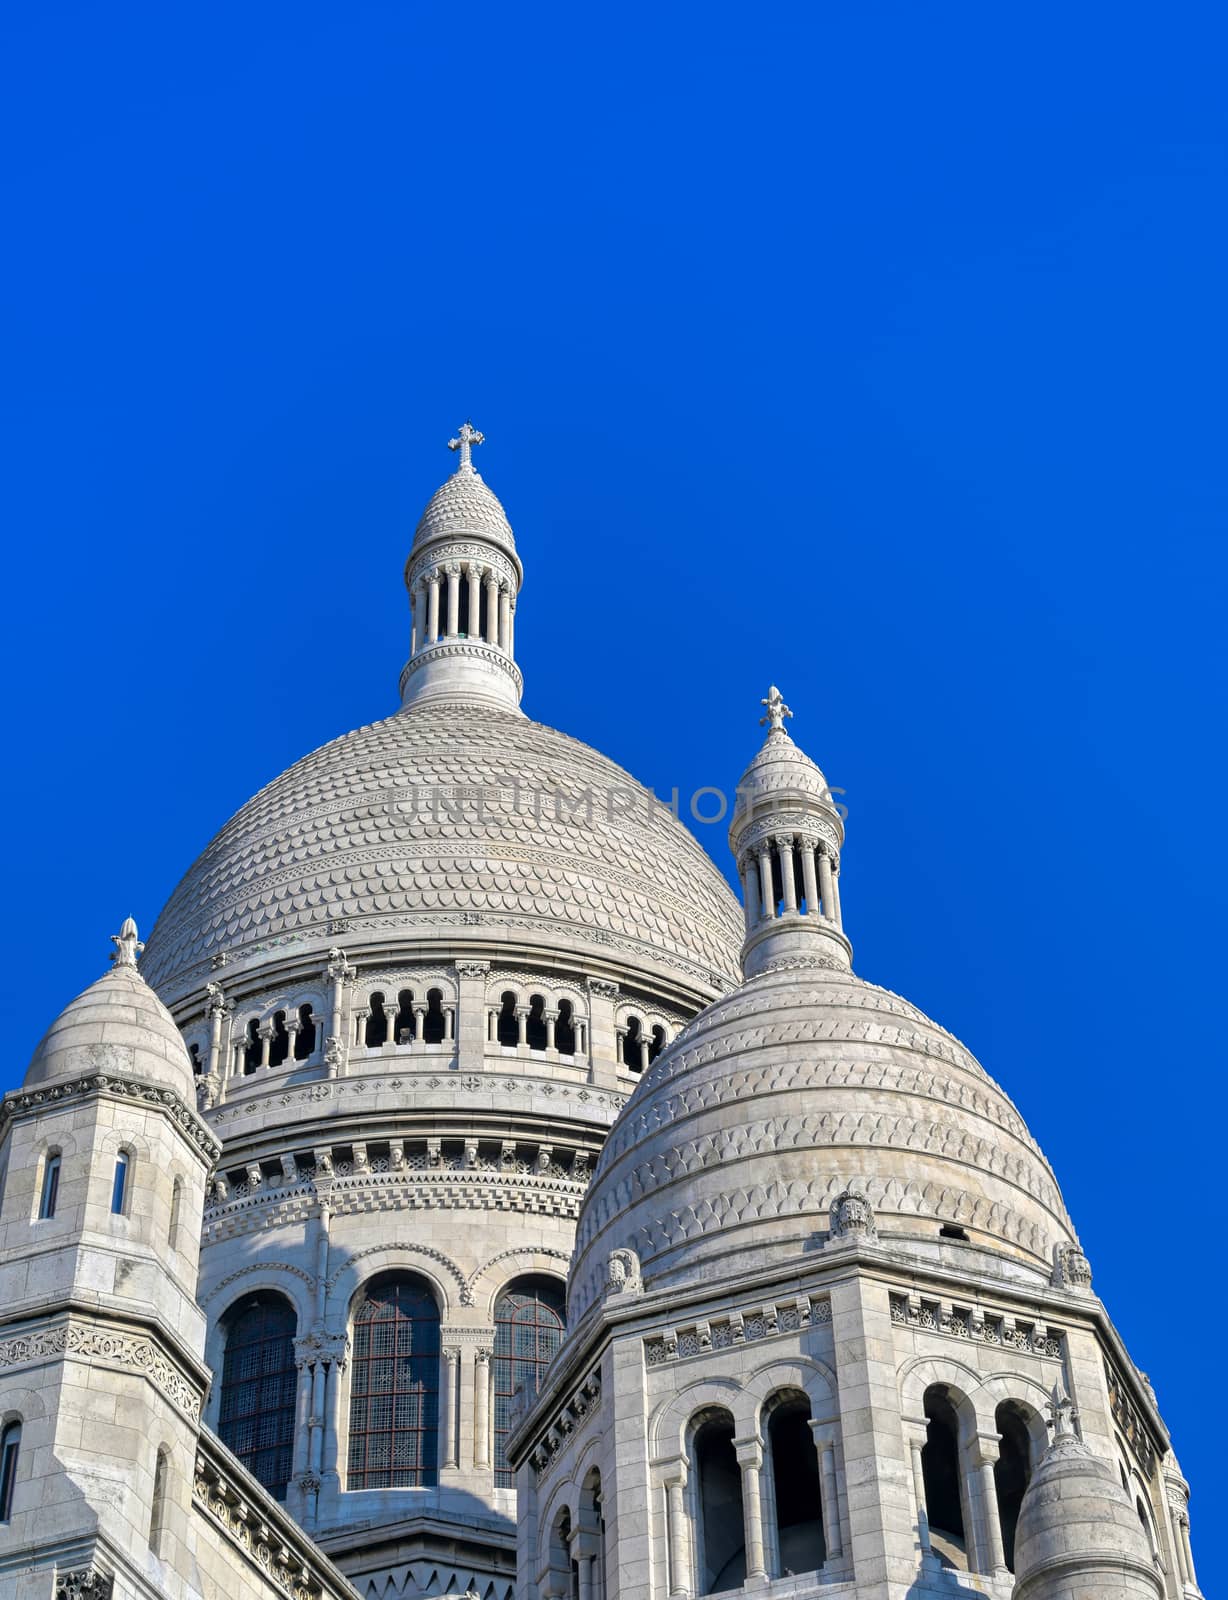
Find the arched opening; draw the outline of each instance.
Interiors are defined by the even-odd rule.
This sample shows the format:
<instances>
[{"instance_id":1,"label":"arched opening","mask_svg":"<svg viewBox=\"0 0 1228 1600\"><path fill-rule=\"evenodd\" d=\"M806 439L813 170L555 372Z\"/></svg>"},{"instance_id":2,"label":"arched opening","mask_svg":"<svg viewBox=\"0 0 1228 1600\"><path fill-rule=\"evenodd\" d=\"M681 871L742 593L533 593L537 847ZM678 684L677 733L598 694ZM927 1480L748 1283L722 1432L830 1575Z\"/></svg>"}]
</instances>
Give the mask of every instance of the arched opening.
<instances>
[{"instance_id":1,"label":"arched opening","mask_svg":"<svg viewBox=\"0 0 1228 1600\"><path fill-rule=\"evenodd\" d=\"M353 1312L353 1343L347 1483L348 1490L435 1486L438 1480L438 1402L440 1344L440 1313L428 1283L412 1274L389 1273L376 1278L362 1291Z\"/></svg>"},{"instance_id":2,"label":"arched opening","mask_svg":"<svg viewBox=\"0 0 1228 1600\"><path fill-rule=\"evenodd\" d=\"M169 1457L167 1449L163 1447L158 1450L155 1463L151 1505L151 1514L148 1541L150 1550L159 1557L163 1554L162 1545L165 1526Z\"/></svg>"},{"instance_id":3,"label":"arched opening","mask_svg":"<svg viewBox=\"0 0 1228 1600\"><path fill-rule=\"evenodd\" d=\"M631 1016L626 1019L626 1030L623 1038L622 1055L623 1065L634 1072L640 1072L642 1068L641 1041L641 1020L637 1017Z\"/></svg>"},{"instance_id":4,"label":"arched opening","mask_svg":"<svg viewBox=\"0 0 1228 1600\"><path fill-rule=\"evenodd\" d=\"M933 1386L925 1391L924 1410L927 1421L927 1439L922 1451L923 1479L931 1545L944 1565L960 1570L968 1570L960 1468L958 1418L947 1391L942 1386Z\"/></svg>"},{"instance_id":5,"label":"arched opening","mask_svg":"<svg viewBox=\"0 0 1228 1600\"><path fill-rule=\"evenodd\" d=\"M597 1600L604 1600L606 1593L605 1524L600 1470L593 1468L586 1476L581 1486L578 1509L579 1535L573 1546L580 1561L590 1561L588 1592Z\"/></svg>"},{"instance_id":6,"label":"arched opening","mask_svg":"<svg viewBox=\"0 0 1228 1600\"><path fill-rule=\"evenodd\" d=\"M395 1030L395 1042L401 1045L408 1044L413 1040L415 1020L413 1010L413 992L407 988L398 992L397 1001L397 1010L394 1024Z\"/></svg>"},{"instance_id":7,"label":"arched opening","mask_svg":"<svg viewBox=\"0 0 1228 1600\"><path fill-rule=\"evenodd\" d=\"M551 1528L549 1538L549 1593L553 1596L562 1596L566 1600L578 1600L578 1564L573 1560L571 1550L573 1531L570 1511L565 1507L560 1510Z\"/></svg>"},{"instance_id":8,"label":"arched opening","mask_svg":"<svg viewBox=\"0 0 1228 1600\"><path fill-rule=\"evenodd\" d=\"M652 1028L652 1041L649 1051L649 1062L655 1061L665 1046L666 1040L664 1027L657 1025Z\"/></svg>"},{"instance_id":9,"label":"arched opening","mask_svg":"<svg viewBox=\"0 0 1228 1600\"><path fill-rule=\"evenodd\" d=\"M504 993L501 998L501 1007L497 1021L497 1039L501 1046L514 1047L518 1044L519 1034L516 1013L516 995L510 991Z\"/></svg>"},{"instance_id":10,"label":"arched opening","mask_svg":"<svg viewBox=\"0 0 1228 1600\"><path fill-rule=\"evenodd\" d=\"M740 1587L745 1579L745 1559L741 1469L734 1448L734 1423L729 1413L717 1409L706 1416L695 1429L692 1440L696 1485L698 1573L700 1593L713 1594Z\"/></svg>"},{"instance_id":11,"label":"arched opening","mask_svg":"<svg viewBox=\"0 0 1228 1600\"><path fill-rule=\"evenodd\" d=\"M574 1015L574 1007L570 1000L565 999L560 1002L558 1019L555 1032L556 1048L560 1055L574 1055L576 1050Z\"/></svg>"},{"instance_id":12,"label":"arched opening","mask_svg":"<svg viewBox=\"0 0 1228 1600\"><path fill-rule=\"evenodd\" d=\"M182 1204L183 1182L181 1177L176 1176L173 1181L171 1203L168 1228L168 1242L175 1248L178 1244L178 1234Z\"/></svg>"},{"instance_id":13,"label":"arched opening","mask_svg":"<svg viewBox=\"0 0 1228 1600\"><path fill-rule=\"evenodd\" d=\"M478 635L483 639L488 638L489 626L489 615L488 588L483 580L479 590L479 620Z\"/></svg>"},{"instance_id":14,"label":"arched opening","mask_svg":"<svg viewBox=\"0 0 1228 1600\"><path fill-rule=\"evenodd\" d=\"M469 619L469 585L467 575L463 573L459 579L458 608L458 619L457 628L459 636L466 637L470 634Z\"/></svg>"},{"instance_id":15,"label":"arched opening","mask_svg":"<svg viewBox=\"0 0 1228 1600\"><path fill-rule=\"evenodd\" d=\"M294 1308L282 1295L257 1291L238 1302L226 1315L222 1323L225 1340L219 1412L219 1436L244 1465L278 1500L284 1499L291 1472L295 1418L296 1370L293 1347L298 1324Z\"/></svg>"},{"instance_id":16,"label":"arched opening","mask_svg":"<svg viewBox=\"0 0 1228 1600\"><path fill-rule=\"evenodd\" d=\"M1003 1403L996 1408L995 1425L1000 1436L999 1458L994 1467L994 1479L1006 1565L1010 1572L1015 1572L1014 1555L1016 1530L1023 1498L1030 1476L1031 1444L1026 1420L1017 1407L1010 1403Z\"/></svg>"},{"instance_id":17,"label":"arched opening","mask_svg":"<svg viewBox=\"0 0 1228 1600\"><path fill-rule=\"evenodd\" d=\"M443 1006L443 995L441 989L433 988L428 992L427 1008L423 1021L423 1038L425 1043L438 1044L444 1041L446 1030L446 1022Z\"/></svg>"},{"instance_id":18,"label":"arched opening","mask_svg":"<svg viewBox=\"0 0 1228 1600\"><path fill-rule=\"evenodd\" d=\"M535 1276L515 1280L498 1299L495 1309L495 1335L493 1365L493 1417L495 1480L498 1486L514 1487L515 1477L506 1460L505 1441L510 1430L514 1399L519 1389L529 1404L537 1395L542 1377L561 1344L564 1330L565 1291L560 1283L547 1277Z\"/></svg>"},{"instance_id":19,"label":"arched opening","mask_svg":"<svg viewBox=\"0 0 1228 1600\"><path fill-rule=\"evenodd\" d=\"M529 1015L527 1021L526 1038L529 1049L536 1051L545 1051L547 1044L547 1031L544 1016L544 998L539 994L535 994L530 997Z\"/></svg>"},{"instance_id":20,"label":"arched opening","mask_svg":"<svg viewBox=\"0 0 1228 1600\"><path fill-rule=\"evenodd\" d=\"M199 1043L193 1043L188 1046L194 1075L199 1076L203 1074L204 1069L200 1053L200 1047Z\"/></svg>"},{"instance_id":21,"label":"arched opening","mask_svg":"<svg viewBox=\"0 0 1228 1600\"><path fill-rule=\"evenodd\" d=\"M304 1003L298 1009L299 1028L294 1040L294 1060L306 1060L314 1053L317 1041L316 1026L312 1006Z\"/></svg>"},{"instance_id":22,"label":"arched opening","mask_svg":"<svg viewBox=\"0 0 1228 1600\"><path fill-rule=\"evenodd\" d=\"M388 1040L388 1020L384 1009L385 999L383 992L378 991L371 994L369 1001L369 1015L366 1020L364 1034L364 1042L368 1049L382 1047Z\"/></svg>"},{"instance_id":23,"label":"arched opening","mask_svg":"<svg viewBox=\"0 0 1228 1600\"><path fill-rule=\"evenodd\" d=\"M0 1524L6 1524L11 1521L22 1431L20 1420L10 1420L0 1431Z\"/></svg>"},{"instance_id":24,"label":"arched opening","mask_svg":"<svg viewBox=\"0 0 1228 1600\"><path fill-rule=\"evenodd\" d=\"M259 1036L257 1019L253 1018L248 1023L245 1030L244 1075L251 1075L255 1073L260 1065L261 1055L261 1042Z\"/></svg>"},{"instance_id":25,"label":"arched opening","mask_svg":"<svg viewBox=\"0 0 1228 1600\"><path fill-rule=\"evenodd\" d=\"M114 1167L111 1200L111 1214L121 1215L125 1214L127 1207L131 1159L128 1150L120 1150L117 1155Z\"/></svg>"},{"instance_id":26,"label":"arched opening","mask_svg":"<svg viewBox=\"0 0 1228 1600\"><path fill-rule=\"evenodd\" d=\"M823 1524L819 1461L810 1424L810 1402L804 1395L798 1394L782 1397L769 1414L768 1431L775 1515L777 1574L817 1572L827 1559Z\"/></svg>"},{"instance_id":27,"label":"arched opening","mask_svg":"<svg viewBox=\"0 0 1228 1600\"><path fill-rule=\"evenodd\" d=\"M290 1038L286 1025L286 1010L278 1010L273 1017L273 1034L270 1043L269 1063L271 1067L278 1067L284 1064L290 1056Z\"/></svg>"},{"instance_id":28,"label":"arched opening","mask_svg":"<svg viewBox=\"0 0 1228 1600\"><path fill-rule=\"evenodd\" d=\"M60 1150L53 1148L48 1150L44 1159L43 1177L41 1186L38 1216L40 1220L48 1220L55 1217L58 1200L62 1160Z\"/></svg>"}]
</instances>

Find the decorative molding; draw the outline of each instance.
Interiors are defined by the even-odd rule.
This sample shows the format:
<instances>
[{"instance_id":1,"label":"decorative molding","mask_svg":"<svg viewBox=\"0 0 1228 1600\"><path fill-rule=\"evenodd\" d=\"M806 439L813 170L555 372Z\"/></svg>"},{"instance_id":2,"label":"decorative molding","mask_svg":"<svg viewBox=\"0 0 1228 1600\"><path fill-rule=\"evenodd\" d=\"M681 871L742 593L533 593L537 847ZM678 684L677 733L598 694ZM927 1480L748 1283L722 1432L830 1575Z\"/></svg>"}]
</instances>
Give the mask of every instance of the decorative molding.
<instances>
[{"instance_id":1,"label":"decorative molding","mask_svg":"<svg viewBox=\"0 0 1228 1600\"><path fill-rule=\"evenodd\" d=\"M527 1456L536 1477L540 1476L585 1424L593 1412L599 1408L602 1395L600 1370L595 1368L555 1412L553 1417Z\"/></svg>"},{"instance_id":2,"label":"decorative molding","mask_svg":"<svg viewBox=\"0 0 1228 1600\"><path fill-rule=\"evenodd\" d=\"M367 1247L348 1255L342 1263L326 1281L326 1290L331 1294L337 1283L356 1262L374 1253L387 1253L394 1256L401 1252L424 1256L442 1267L456 1285L460 1304L466 1307L473 1304L472 1292L462 1271L452 1258L432 1247L411 1242L397 1241Z\"/></svg>"},{"instance_id":3,"label":"decorative molding","mask_svg":"<svg viewBox=\"0 0 1228 1600\"><path fill-rule=\"evenodd\" d=\"M203 1391L187 1379L152 1338L102 1329L95 1325L70 1319L63 1322L0 1342L0 1370L38 1364L57 1357L82 1357L141 1374L160 1393L194 1422L200 1419Z\"/></svg>"},{"instance_id":4,"label":"decorative molding","mask_svg":"<svg viewBox=\"0 0 1228 1600\"><path fill-rule=\"evenodd\" d=\"M1148 1481L1154 1478L1157 1461L1157 1451L1148 1426L1142 1413L1130 1397L1119 1374L1106 1357L1103 1363L1111 1413Z\"/></svg>"},{"instance_id":5,"label":"decorative molding","mask_svg":"<svg viewBox=\"0 0 1228 1600\"><path fill-rule=\"evenodd\" d=\"M1039 1322L1018 1321L1008 1314L987 1313L977 1306L966 1307L909 1295L891 1293L890 1298L890 1315L893 1323L948 1336L961 1340L1023 1351L1029 1354L1062 1359L1065 1334L1061 1328Z\"/></svg>"},{"instance_id":6,"label":"decorative molding","mask_svg":"<svg viewBox=\"0 0 1228 1600\"><path fill-rule=\"evenodd\" d=\"M466 1287L470 1298L462 1303L473 1305L474 1301L473 1296L478 1282L486 1272L500 1262L515 1257L547 1256L562 1262L565 1276L567 1263L571 1260L569 1252L545 1244L530 1244L506 1249L496 1254L472 1272L466 1281Z\"/></svg>"},{"instance_id":7,"label":"decorative molding","mask_svg":"<svg viewBox=\"0 0 1228 1600\"><path fill-rule=\"evenodd\" d=\"M282 1272L291 1274L297 1277L313 1290L317 1286L315 1277L300 1267L281 1261L261 1261L241 1267L220 1280L199 1302L202 1309L220 1293L239 1279L252 1274L266 1272Z\"/></svg>"},{"instance_id":8,"label":"decorative molding","mask_svg":"<svg viewBox=\"0 0 1228 1600\"><path fill-rule=\"evenodd\" d=\"M807 1294L793 1299L751 1307L679 1327L667 1328L661 1336L644 1339L645 1367L653 1367L698 1356L779 1335L795 1333L804 1328L832 1323L830 1299L812 1300Z\"/></svg>"},{"instance_id":9,"label":"decorative molding","mask_svg":"<svg viewBox=\"0 0 1228 1600\"><path fill-rule=\"evenodd\" d=\"M209 1161L216 1161L222 1148L208 1126L192 1108L174 1091L157 1085L144 1078L117 1077L108 1073L96 1073L79 1078L54 1081L38 1088L9 1092L0 1103L0 1123L18 1116L38 1113L67 1100L79 1100L92 1094L104 1094L119 1099L136 1099L166 1111L184 1134Z\"/></svg>"},{"instance_id":10,"label":"decorative molding","mask_svg":"<svg viewBox=\"0 0 1228 1600\"><path fill-rule=\"evenodd\" d=\"M114 1580L112 1575L92 1565L57 1573L55 1594L56 1600L112 1600Z\"/></svg>"}]
</instances>

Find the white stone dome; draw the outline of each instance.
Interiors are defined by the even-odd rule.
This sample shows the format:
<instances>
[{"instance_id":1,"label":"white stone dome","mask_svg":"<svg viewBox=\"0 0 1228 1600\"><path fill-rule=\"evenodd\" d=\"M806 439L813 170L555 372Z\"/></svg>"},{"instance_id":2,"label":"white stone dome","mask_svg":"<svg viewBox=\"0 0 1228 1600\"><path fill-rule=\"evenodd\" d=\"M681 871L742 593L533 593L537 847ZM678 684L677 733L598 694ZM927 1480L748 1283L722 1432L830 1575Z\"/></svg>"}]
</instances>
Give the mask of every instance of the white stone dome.
<instances>
[{"instance_id":1,"label":"white stone dome","mask_svg":"<svg viewBox=\"0 0 1228 1600\"><path fill-rule=\"evenodd\" d=\"M736 899L702 848L672 814L616 764L573 738L496 706L426 703L351 732L307 756L263 789L229 821L177 886L151 934L141 971L170 1000L201 990L217 968L289 958L342 942L351 950L412 942L425 950L454 951L469 939L515 943L572 955L586 951L711 994L737 983L741 919Z\"/></svg>"},{"instance_id":2,"label":"white stone dome","mask_svg":"<svg viewBox=\"0 0 1228 1600\"><path fill-rule=\"evenodd\" d=\"M195 1107L194 1070L182 1037L168 1010L133 965L120 964L108 971L74 999L54 1021L35 1050L22 1087L28 1091L69 1079L99 1074L136 1077L173 1091Z\"/></svg>"},{"instance_id":3,"label":"white stone dome","mask_svg":"<svg viewBox=\"0 0 1228 1600\"><path fill-rule=\"evenodd\" d=\"M411 560L429 543L436 539L472 536L493 541L514 557L516 553L513 532L502 504L477 471L469 467L450 476L431 497L418 523L412 547Z\"/></svg>"},{"instance_id":4,"label":"white stone dome","mask_svg":"<svg viewBox=\"0 0 1228 1600\"><path fill-rule=\"evenodd\" d=\"M648 1287L718 1279L823 1245L835 1199L851 1187L867 1197L876 1212L879 1243L941 1259L942 1252L976 1248L979 1269L1048 1280L1055 1246L1073 1243L1074 1234L1052 1171L1008 1097L958 1041L908 1002L844 970L838 956L784 959L704 1010L651 1066L603 1149L579 1224L568 1321L576 1321L601 1291L611 1250L628 1247L638 1254ZM966 1233L966 1243L940 1234L943 1225Z\"/></svg>"}]
</instances>

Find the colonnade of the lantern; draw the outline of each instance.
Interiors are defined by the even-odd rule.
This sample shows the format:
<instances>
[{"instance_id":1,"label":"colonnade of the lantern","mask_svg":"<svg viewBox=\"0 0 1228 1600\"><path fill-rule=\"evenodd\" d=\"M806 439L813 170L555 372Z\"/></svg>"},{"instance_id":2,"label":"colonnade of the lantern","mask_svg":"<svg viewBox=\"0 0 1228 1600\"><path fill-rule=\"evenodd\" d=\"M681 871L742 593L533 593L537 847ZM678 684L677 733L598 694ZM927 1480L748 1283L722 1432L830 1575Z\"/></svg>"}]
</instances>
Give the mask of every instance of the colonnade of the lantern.
<instances>
[{"instance_id":1,"label":"colonnade of the lantern","mask_svg":"<svg viewBox=\"0 0 1228 1600\"><path fill-rule=\"evenodd\" d=\"M743 853L739 865L747 933L778 917L791 914L820 916L840 930L842 926L839 892L839 856L828 841L791 833L765 835Z\"/></svg>"},{"instance_id":2,"label":"colonnade of the lantern","mask_svg":"<svg viewBox=\"0 0 1228 1600\"><path fill-rule=\"evenodd\" d=\"M446 561L418 576L411 590L412 621L411 656L446 639L462 638L484 642L510 656L514 655L514 629L515 595L509 579L483 563L474 561ZM461 582L467 586L467 627L461 631ZM485 600L485 617L483 626L483 600Z\"/></svg>"}]
</instances>

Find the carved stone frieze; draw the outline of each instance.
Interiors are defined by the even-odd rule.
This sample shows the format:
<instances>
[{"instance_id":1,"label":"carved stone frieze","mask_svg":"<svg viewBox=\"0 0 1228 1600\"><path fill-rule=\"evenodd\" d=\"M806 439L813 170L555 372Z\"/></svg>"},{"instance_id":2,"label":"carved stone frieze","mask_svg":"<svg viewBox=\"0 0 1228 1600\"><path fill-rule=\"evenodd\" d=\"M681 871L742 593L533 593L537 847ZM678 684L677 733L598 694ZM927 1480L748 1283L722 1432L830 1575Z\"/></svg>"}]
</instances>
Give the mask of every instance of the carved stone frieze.
<instances>
[{"instance_id":1,"label":"carved stone frieze","mask_svg":"<svg viewBox=\"0 0 1228 1600\"><path fill-rule=\"evenodd\" d=\"M535 1475L540 1475L567 1445L600 1405L602 1392L600 1370L594 1368L583 1381L555 1411L529 1454L528 1458Z\"/></svg>"},{"instance_id":2,"label":"carved stone frieze","mask_svg":"<svg viewBox=\"0 0 1228 1600\"><path fill-rule=\"evenodd\" d=\"M111 1600L114 1592L113 1575L91 1565L57 1573L55 1593L56 1600Z\"/></svg>"},{"instance_id":3,"label":"carved stone frieze","mask_svg":"<svg viewBox=\"0 0 1228 1600\"><path fill-rule=\"evenodd\" d=\"M51 1358L77 1356L142 1375L154 1388L193 1421L199 1420L203 1395L201 1389L187 1378L151 1337L117 1331L73 1318L20 1336L0 1341L0 1370L40 1364Z\"/></svg>"},{"instance_id":4,"label":"carved stone frieze","mask_svg":"<svg viewBox=\"0 0 1228 1600\"><path fill-rule=\"evenodd\" d=\"M690 1324L677 1326L644 1341L645 1366L653 1367L781 1334L797 1333L801 1329L830 1323L832 1319L830 1299L813 1300L806 1294L784 1301L751 1306Z\"/></svg>"},{"instance_id":5,"label":"carved stone frieze","mask_svg":"<svg viewBox=\"0 0 1228 1600\"><path fill-rule=\"evenodd\" d=\"M208 1126L194 1109L172 1090L154 1084L144 1078L96 1073L73 1079L55 1080L32 1089L10 1092L0 1103L0 1123L20 1116L38 1114L51 1106L97 1094L137 1100L165 1111L207 1160L217 1160L221 1147Z\"/></svg>"},{"instance_id":6,"label":"carved stone frieze","mask_svg":"<svg viewBox=\"0 0 1228 1600\"><path fill-rule=\"evenodd\" d=\"M1063 1355L1064 1332L1060 1328L1040 1322L1020 1321L1006 1313L987 1312L976 1306L961 1306L893 1292L890 1296L890 1314L893 1323L949 1336L956 1339L1013 1349L1060 1360Z\"/></svg>"}]
</instances>

